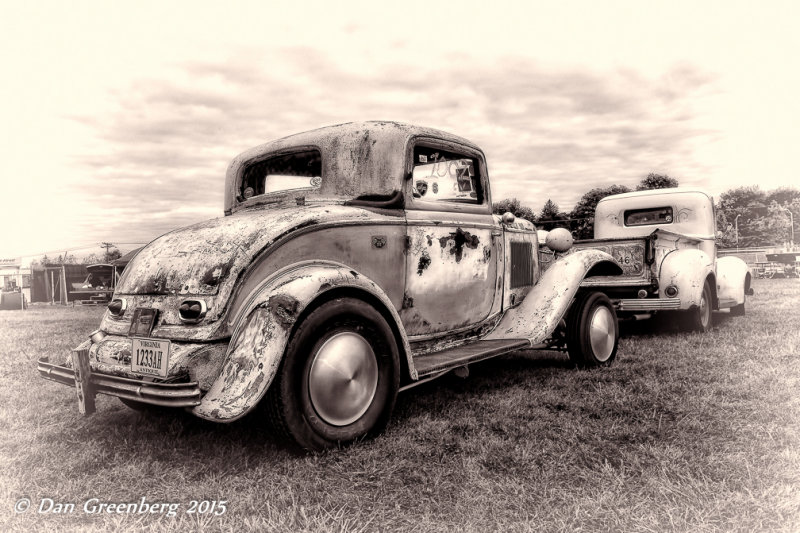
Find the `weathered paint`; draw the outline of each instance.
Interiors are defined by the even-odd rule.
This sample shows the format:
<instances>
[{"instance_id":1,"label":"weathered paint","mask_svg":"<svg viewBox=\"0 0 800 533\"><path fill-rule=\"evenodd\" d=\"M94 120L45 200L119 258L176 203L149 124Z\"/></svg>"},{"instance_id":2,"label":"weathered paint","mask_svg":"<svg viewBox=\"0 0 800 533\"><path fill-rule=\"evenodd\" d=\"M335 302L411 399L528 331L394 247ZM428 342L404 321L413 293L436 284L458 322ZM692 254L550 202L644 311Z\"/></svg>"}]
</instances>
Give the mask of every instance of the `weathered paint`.
<instances>
[{"instance_id":1,"label":"weathered paint","mask_svg":"<svg viewBox=\"0 0 800 533\"><path fill-rule=\"evenodd\" d=\"M414 301L414 306L401 309L400 315L408 334L413 336L447 332L481 322L490 314L495 294L494 286L497 276L497 264L496 255L484 251L484 246L493 247L492 228L463 220L464 224L456 225L450 223L415 225L408 226L409 248L407 254L407 262L405 292Z\"/></svg>"},{"instance_id":2,"label":"weathered paint","mask_svg":"<svg viewBox=\"0 0 800 533\"><path fill-rule=\"evenodd\" d=\"M279 208L244 211L232 216L214 219L169 233L157 239L141 250L129 264L117 288L115 296L128 299L127 310L122 318L114 318L107 312L100 328L111 334L127 334L135 307L151 307L159 309L158 321L153 331L155 337L184 340L208 340L228 337L235 318L231 316L229 302L233 293L240 288L239 281L254 260L275 245L291 240L293 236L317 229L359 225L374 231L375 224L403 224L403 217L385 215L365 208L337 205L315 205L302 208ZM188 297L197 297L205 300L208 310L206 317L199 325L182 324L178 315L179 302ZM367 240L365 245L371 249L371 241ZM385 249L374 249L376 254ZM346 243L348 239L335 239Z\"/></svg>"},{"instance_id":3,"label":"weathered paint","mask_svg":"<svg viewBox=\"0 0 800 533\"><path fill-rule=\"evenodd\" d=\"M533 346L543 342L553 333L559 322L565 315L582 280L591 269L598 265L606 266L611 270L621 273L621 269L609 254L596 250L581 250L558 260L543 274L536 285L528 294L522 304L506 312L497 326L485 339L527 339Z\"/></svg>"},{"instance_id":4,"label":"weathered paint","mask_svg":"<svg viewBox=\"0 0 800 533\"><path fill-rule=\"evenodd\" d=\"M721 308L731 307L741 304L745 302L745 291L746 279L749 274L749 270L747 265L744 261L737 257L731 256L717 258L716 265L717 294Z\"/></svg>"},{"instance_id":5,"label":"weathered paint","mask_svg":"<svg viewBox=\"0 0 800 533\"><path fill-rule=\"evenodd\" d=\"M413 139L419 137L429 137L463 145L479 151L476 145L465 139L439 130L392 122L364 122L341 124L301 133L269 142L251 149L234 158L227 171L225 190L225 212L229 213L265 202L288 202L295 205L297 193L281 193L261 195L239 202L236 197L242 174L248 165L266 158L273 154L287 153L300 147L320 149L322 157L322 181L319 189L302 193L306 203L321 198L335 198L350 199L361 196L374 195L388 195L403 188L406 174L406 148Z\"/></svg>"},{"instance_id":6,"label":"weathered paint","mask_svg":"<svg viewBox=\"0 0 800 533\"><path fill-rule=\"evenodd\" d=\"M326 291L344 287L366 291L381 302L400 332L402 341L399 347L410 368L412 379L416 379L411 353L399 316L386 295L376 283L345 265L319 262L307 262L279 271L249 294L242 313L244 319L239 322L231 339L223 368L208 392L193 412L198 416L216 421L229 422L240 418L257 404L273 380L288 344L293 325L305 308Z\"/></svg>"},{"instance_id":7,"label":"weathered paint","mask_svg":"<svg viewBox=\"0 0 800 533\"><path fill-rule=\"evenodd\" d=\"M659 297L666 297L663 290L670 285L675 285L679 291L677 297L680 301L680 309L685 310L700 304L703 288L706 280L710 273L712 278L711 289L714 294L716 290L716 285L713 281L713 263L710 257L701 250L693 248L684 248L666 252L659 264ZM659 258L658 252L655 258Z\"/></svg>"}]
</instances>

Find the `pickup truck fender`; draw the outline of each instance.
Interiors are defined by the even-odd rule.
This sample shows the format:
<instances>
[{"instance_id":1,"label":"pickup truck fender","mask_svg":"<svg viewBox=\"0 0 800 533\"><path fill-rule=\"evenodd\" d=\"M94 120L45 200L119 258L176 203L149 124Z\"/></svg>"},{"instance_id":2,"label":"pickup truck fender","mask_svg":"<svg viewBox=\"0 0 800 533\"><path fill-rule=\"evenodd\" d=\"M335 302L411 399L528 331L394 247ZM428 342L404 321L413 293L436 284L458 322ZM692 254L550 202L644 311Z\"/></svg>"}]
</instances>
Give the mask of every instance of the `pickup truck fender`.
<instances>
[{"instance_id":1,"label":"pickup truck fender","mask_svg":"<svg viewBox=\"0 0 800 533\"><path fill-rule=\"evenodd\" d=\"M751 275L746 263L738 257L730 256L718 258L716 262L716 269L717 291L719 302L725 307L730 307L741 304L745 302L745 290L750 288Z\"/></svg>"},{"instance_id":2,"label":"pickup truck fender","mask_svg":"<svg viewBox=\"0 0 800 533\"><path fill-rule=\"evenodd\" d=\"M673 285L678 288L677 297L680 301L680 309L685 310L700 304L704 284L709 275L714 275L712 258L703 251L695 248L671 250L662 260L659 270L659 297L666 298L664 291L668 286ZM711 283L712 297L714 301L713 307L717 308L716 284L712 279Z\"/></svg>"},{"instance_id":3,"label":"pickup truck fender","mask_svg":"<svg viewBox=\"0 0 800 533\"><path fill-rule=\"evenodd\" d=\"M541 277L534 288L530 291L520 305L507 311L496 327L485 339L527 339L532 346L537 346L550 337L567 311L582 282L586 277L620 275L624 271L609 253L593 249L583 249L556 260Z\"/></svg>"},{"instance_id":4,"label":"pickup truck fender","mask_svg":"<svg viewBox=\"0 0 800 533\"><path fill-rule=\"evenodd\" d=\"M274 379L297 320L308 306L329 291L343 289L364 295L382 312L398 337L398 349L406 358L410 371L414 373L410 359L411 351L399 316L385 293L372 281L342 264L330 262L308 261L289 266L277 272L252 291L241 311L231 338L222 370L198 406L191 410L199 417L219 422L231 422L243 416L256 406Z\"/></svg>"}]
</instances>

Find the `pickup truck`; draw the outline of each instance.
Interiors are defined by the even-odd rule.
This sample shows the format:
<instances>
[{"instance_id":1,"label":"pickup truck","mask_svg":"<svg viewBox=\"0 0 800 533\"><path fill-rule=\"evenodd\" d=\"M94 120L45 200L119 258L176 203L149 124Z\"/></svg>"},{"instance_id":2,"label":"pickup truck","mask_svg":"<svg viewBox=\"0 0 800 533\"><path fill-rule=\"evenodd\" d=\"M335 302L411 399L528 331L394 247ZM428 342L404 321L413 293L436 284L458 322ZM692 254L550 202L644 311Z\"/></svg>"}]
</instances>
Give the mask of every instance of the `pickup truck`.
<instances>
[{"instance_id":1,"label":"pickup truck","mask_svg":"<svg viewBox=\"0 0 800 533\"><path fill-rule=\"evenodd\" d=\"M595 213L594 240L576 241L566 254L589 249L603 250L613 256L623 269L622 276L590 278L582 282L583 289L600 290L610 297L621 317L667 311L676 312L682 326L690 330L707 331L711 325L711 311L728 308L733 315L744 315L746 295L752 295L751 275L745 262L736 257L717 257L715 239L715 219L713 199L701 190L689 188L670 188L643 191L609 196L598 201Z\"/></svg>"},{"instance_id":2,"label":"pickup truck","mask_svg":"<svg viewBox=\"0 0 800 533\"><path fill-rule=\"evenodd\" d=\"M152 405L187 409L198 417L219 422L235 421L259 406L277 432L309 450L324 449L378 432L387 423L398 393L452 371L464 376L472 363L524 348L565 350L578 366L603 366L616 357L619 329L614 307L601 291L581 287L584 280L621 274L623 269L607 252L586 248L554 261L546 272L540 272L537 233L531 222L493 214L488 169L483 152L471 141L437 130L389 122L341 124L291 136L250 149L234 159L226 173L224 216L165 234L144 247L126 267L98 330L66 357L38 360L41 377L75 387L81 413L94 412L96 394L116 396L133 409Z\"/></svg>"}]
</instances>

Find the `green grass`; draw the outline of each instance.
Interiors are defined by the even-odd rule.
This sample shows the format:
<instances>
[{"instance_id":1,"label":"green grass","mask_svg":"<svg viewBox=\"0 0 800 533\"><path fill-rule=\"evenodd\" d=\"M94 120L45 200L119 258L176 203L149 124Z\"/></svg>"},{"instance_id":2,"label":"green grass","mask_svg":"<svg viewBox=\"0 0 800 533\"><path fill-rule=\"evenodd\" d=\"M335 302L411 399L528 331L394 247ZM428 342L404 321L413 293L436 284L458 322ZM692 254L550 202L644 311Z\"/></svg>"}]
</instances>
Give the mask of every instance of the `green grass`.
<instances>
[{"instance_id":1,"label":"green grass","mask_svg":"<svg viewBox=\"0 0 800 533\"><path fill-rule=\"evenodd\" d=\"M799 531L800 525L800 284L799 280L758 280L745 318L715 315L715 328L708 334L683 334L663 324L644 322L626 328L616 365L602 370L575 370L564 354L552 352L520 352L473 366L466 381L450 376L401 394L389 429L376 439L320 455L302 455L277 442L254 416L230 425L215 425L178 412L170 416L142 416L109 397L98 396L98 413L86 419L77 414L73 389L39 379L33 364L40 355L65 354L99 324L100 309L44 308L0 313L0 530L204 530L351 531L402 530L427 531ZM92 496L108 502L138 502L143 495L150 502L181 502L179 516L85 515L80 505ZM21 497L76 503L77 511L70 515L14 514L13 505ZM222 516L185 515L187 504L192 500L228 500L228 511Z\"/></svg>"}]
</instances>

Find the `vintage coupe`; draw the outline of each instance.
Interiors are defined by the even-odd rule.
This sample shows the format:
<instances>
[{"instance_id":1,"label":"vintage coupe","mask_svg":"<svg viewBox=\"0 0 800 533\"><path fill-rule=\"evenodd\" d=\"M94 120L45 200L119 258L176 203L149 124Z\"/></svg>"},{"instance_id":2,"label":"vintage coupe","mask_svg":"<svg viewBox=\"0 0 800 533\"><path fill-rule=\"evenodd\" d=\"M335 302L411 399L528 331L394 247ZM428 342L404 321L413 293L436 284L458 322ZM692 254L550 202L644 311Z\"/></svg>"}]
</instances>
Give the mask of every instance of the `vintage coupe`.
<instances>
[{"instance_id":1,"label":"vintage coupe","mask_svg":"<svg viewBox=\"0 0 800 533\"><path fill-rule=\"evenodd\" d=\"M92 413L97 392L118 397L131 406L156 405L186 408L199 417L220 422L236 421L259 405L278 430L306 449L323 449L379 431L387 423L398 392L453 370L465 373L468 364L523 348L564 348L578 365L608 365L617 355L618 327L614 307L602 292L580 289L583 279L620 274L623 270L609 254L590 248L554 261L545 274L539 271L537 232L530 222L492 214L488 172L483 152L468 140L436 130L389 122L341 124L287 137L253 148L232 160L225 183L225 216L165 234L141 250L126 269L99 328L64 361L39 360L41 377L76 386L81 412Z\"/></svg>"}]
</instances>

